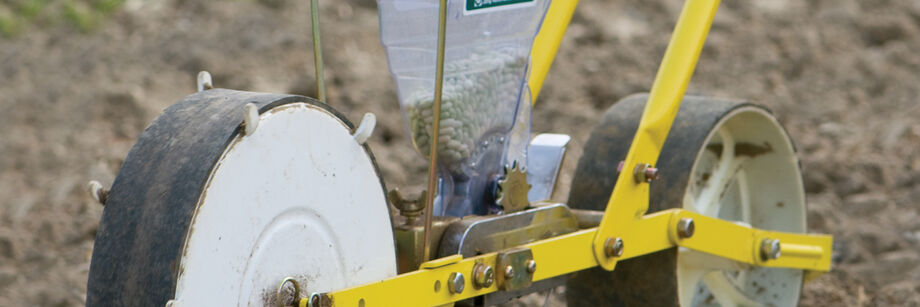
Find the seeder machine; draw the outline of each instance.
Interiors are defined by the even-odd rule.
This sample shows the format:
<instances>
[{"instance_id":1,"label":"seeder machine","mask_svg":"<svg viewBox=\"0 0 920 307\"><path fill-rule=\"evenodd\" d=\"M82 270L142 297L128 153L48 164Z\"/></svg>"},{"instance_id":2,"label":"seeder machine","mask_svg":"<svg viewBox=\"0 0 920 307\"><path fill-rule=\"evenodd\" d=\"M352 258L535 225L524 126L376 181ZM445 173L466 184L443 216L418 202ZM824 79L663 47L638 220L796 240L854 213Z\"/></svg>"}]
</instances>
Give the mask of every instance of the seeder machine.
<instances>
[{"instance_id":1,"label":"seeder machine","mask_svg":"<svg viewBox=\"0 0 920 307\"><path fill-rule=\"evenodd\" d=\"M715 0L686 0L650 93L627 97L609 108L586 142L565 204L550 201L570 137L559 134L531 135L531 110L578 1L568 0L378 0L381 38L413 145L430 164L429 183L422 195L405 195L386 186L367 141L374 129L376 116L367 113L356 126L325 102L318 12L312 0L318 99L294 95L247 92L214 88L208 73L199 74L198 91L166 109L139 137L110 189L91 182L92 193L105 207L92 256L87 295L87 306L489 306L563 285L569 306L796 306L803 283L831 269L832 237L807 233L805 196L796 151L787 133L767 109L744 101L684 95L719 2Z\"/></svg>"}]
</instances>

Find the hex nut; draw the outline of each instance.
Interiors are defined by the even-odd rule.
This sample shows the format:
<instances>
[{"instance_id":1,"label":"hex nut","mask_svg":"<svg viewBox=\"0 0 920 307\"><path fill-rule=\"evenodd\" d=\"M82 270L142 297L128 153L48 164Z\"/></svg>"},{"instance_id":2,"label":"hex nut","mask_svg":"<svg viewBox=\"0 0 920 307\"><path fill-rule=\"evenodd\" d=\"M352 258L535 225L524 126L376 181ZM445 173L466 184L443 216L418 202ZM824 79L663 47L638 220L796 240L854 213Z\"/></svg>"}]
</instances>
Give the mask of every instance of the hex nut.
<instances>
[{"instance_id":1,"label":"hex nut","mask_svg":"<svg viewBox=\"0 0 920 307\"><path fill-rule=\"evenodd\" d=\"M465 279L462 273L456 272L452 272L448 279L448 290L453 294L457 294L462 293L465 287Z\"/></svg>"},{"instance_id":2,"label":"hex nut","mask_svg":"<svg viewBox=\"0 0 920 307\"><path fill-rule=\"evenodd\" d=\"M474 285L481 288L487 288L493 285L495 279L493 267L481 263L477 263L474 267L473 272L474 281Z\"/></svg>"},{"instance_id":3,"label":"hex nut","mask_svg":"<svg viewBox=\"0 0 920 307\"><path fill-rule=\"evenodd\" d=\"M781 247L779 239L772 239L766 238L761 241L761 245L760 249L762 261L778 259L781 255Z\"/></svg>"},{"instance_id":4,"label":"hex nut","mask_svg":"<svg viewBox=\"0 0 920 307\"><path fill-rule=\"evenodd\" d=\"M614 238L608 238L605 242L605 254L609 257L618 257L622 256L625 247L622 239L618 237Z\"/></svg>"},{"instance_id":5,"label":"hex nut","mask_svg":"<svg viewBox=\"0 0 920 307\"><path fill-rule=\"evenodd\" d=\"M695 224L692 218L681 218L677 224L677 233L680 238L684 239L692 237L695 231Z\"/></svg>"}]
</instances>

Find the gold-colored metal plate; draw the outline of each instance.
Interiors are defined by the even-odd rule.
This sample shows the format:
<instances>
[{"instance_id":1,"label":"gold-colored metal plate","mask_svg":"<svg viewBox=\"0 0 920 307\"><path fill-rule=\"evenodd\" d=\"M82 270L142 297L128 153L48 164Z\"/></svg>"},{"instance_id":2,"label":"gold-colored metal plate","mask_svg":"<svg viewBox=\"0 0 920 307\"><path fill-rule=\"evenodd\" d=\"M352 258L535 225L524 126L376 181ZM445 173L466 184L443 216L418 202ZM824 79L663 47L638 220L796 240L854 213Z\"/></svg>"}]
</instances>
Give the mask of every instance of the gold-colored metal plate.
<instances>
[{"instance_id":1,"label":"gold-colored metal plate","mask_svg":"<svg viewBox=\"0 0 920 307\"><path fill-rule=\"evenodd\" d=\"M529 248L514 248L497 254L496 260L498 273L496 280L499 289L505 291L509 291L521 289L529 287L533 281L533 271L528 270L528 263L533 261L533 254Z\"/></svg>"}]
</instances>

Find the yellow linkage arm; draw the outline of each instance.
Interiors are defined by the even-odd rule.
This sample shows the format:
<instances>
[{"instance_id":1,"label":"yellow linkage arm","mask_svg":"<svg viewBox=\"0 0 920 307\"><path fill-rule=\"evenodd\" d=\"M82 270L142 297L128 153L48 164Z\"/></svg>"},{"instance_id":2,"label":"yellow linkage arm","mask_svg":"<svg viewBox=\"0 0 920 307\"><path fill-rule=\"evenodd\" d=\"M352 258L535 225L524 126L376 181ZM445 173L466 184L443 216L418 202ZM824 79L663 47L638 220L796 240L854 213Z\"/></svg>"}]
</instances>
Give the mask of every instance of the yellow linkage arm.
<instances>
[{"instance_id":1,"label":"yellow linkage arm","mask_svg":"<svg viewBox=\"0 0 920 307\"><path fill-rule=\"evenodd\" d=\"M644 182L636 182L633 178L633 168L639 164L655 164L666 139L694 70L720 0L686 0L682 11L654 82L635 137L625 160L623 170L619 176L593 244L595 257L604 269L613 271L618 257L605 254L605 243L610 242L618 236L623 240L624 250L629 250L631 242L624 238L634 231L634 223L647 211L649 199L649 186Z\"/></svg>"},{"instance_id":2,"label":"yellow linkage arm","mask_svg":"<svg viewBox=\"0 0 920 307\"><path fill-rule=\"evenodd\" d=\"M528 83L531 92L532 102L536 101L541 89L571 18L579 0L556 0L551 2L550 7L545 17L540 30L534 41L531 56L532 63Z\"/></svg>"},{"instance_id":3,"label":"yellow linkage arm","mask_svg":"<svg viewBox=\"0 0 920 307\"><path fill-rule=\"evenodd\" d=\"M672 209L644 216L633 222L634 231L623 240L634 243L618 258L622 260L641 256L676 246L682 246L747 264L760 266L793 268L824 272L830 270L831 236L774 232L760 230L678 209ZM300 299L300 307L319 306L438 306L498 291L498 283L482 288L475 287L471 281L475 264L480 263L493 267L498 273L503 271L497 267L497 252L464 259L459 255L434 260L423 264L421 269L381 281L319 295L312 306L309 302L311 298ZM520 246L530 250L538 268L533 273L532 280L537 281L571 273L598 265L589 247L598 230L592 228ZM779 239L782 253L775 259L765 259L761 257L762 239ZM688 237L681 237L678 233L678 221L683 218L692 218L695 222L695 233ZM465 290L456 293L448 289L449 277L454 273L465 274Z\"/></svg>"}]
</instances>

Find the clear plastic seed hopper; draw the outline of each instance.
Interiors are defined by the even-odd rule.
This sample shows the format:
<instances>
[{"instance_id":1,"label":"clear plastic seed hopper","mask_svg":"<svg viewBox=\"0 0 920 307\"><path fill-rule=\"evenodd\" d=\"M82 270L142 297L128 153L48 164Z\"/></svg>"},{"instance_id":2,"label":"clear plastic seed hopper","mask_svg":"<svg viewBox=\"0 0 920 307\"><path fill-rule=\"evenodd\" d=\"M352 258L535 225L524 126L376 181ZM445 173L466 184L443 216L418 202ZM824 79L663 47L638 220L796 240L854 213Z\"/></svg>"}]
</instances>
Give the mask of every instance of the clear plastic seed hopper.
<instances>
[{"instance_id":1,"label":"clear plastic seed hopper","mask_svg":"<svg viewBox=\"0 0 920 307\"><path fill-rule=\"evenodd\" d=\"M453 0L448 2L445 57L438 154L439 187L433 214L439 215L463 216L473 214L485 214L501 211L494 199L495 179L503 175L504 166L516 163L526 166L526 151L530 136L530 92L526 83L532 45L550 1L546 0ZM381 38L386 51L390 70L395 80L399 102L408 125L414 147L424 156L428 157L431 138L436 68L439 0L378 0Z\"/></svg>"}]
</instances>

